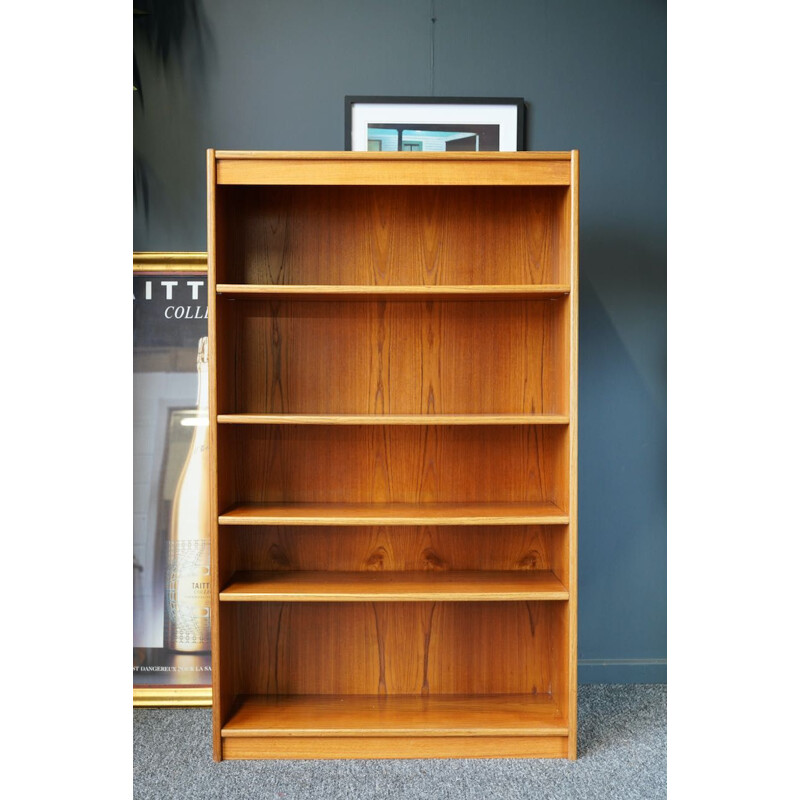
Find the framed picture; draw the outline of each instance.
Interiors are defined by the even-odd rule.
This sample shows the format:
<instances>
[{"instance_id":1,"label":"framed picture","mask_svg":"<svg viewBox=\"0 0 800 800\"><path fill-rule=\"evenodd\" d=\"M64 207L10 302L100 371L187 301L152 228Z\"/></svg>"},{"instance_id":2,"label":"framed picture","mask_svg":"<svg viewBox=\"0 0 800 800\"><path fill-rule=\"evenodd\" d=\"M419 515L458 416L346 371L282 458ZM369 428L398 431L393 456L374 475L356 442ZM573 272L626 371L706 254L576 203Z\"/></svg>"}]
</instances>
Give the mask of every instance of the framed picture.
<instances>
[{"instance_id":1,"label":"framed picture","mask_svg":"<svg viewBox=\"0 0 800 800\"><path fill-rule=\"evenodd\" d=\"M524 102L522 98L399 97L345 96L345 149L354 151L433 152L520 151L524 149Z\"/></svg>"},{"instance_id":2,"label":"framed picture","mask_svg":"<svg viewBox=\"0 0 800 800\"><path fill-rule=\"evenodd\" d=\"M133 705L211 705L210 604L210 533L206 460L208 451L207 366L207 260L205 253L134 253L133 264Z\"/></svg>"}]
</instances>

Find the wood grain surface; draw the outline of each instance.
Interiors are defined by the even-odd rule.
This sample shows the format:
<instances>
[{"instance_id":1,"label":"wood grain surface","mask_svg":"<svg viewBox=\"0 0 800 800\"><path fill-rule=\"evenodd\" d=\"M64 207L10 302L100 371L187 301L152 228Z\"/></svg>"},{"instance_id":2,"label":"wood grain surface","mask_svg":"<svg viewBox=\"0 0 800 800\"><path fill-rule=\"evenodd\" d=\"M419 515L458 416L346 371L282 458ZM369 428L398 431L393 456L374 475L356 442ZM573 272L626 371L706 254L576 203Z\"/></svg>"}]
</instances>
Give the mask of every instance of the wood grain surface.
<instances>
[{"instance_id":1,"label":"wood grain surface","mask_svg":"<svg viewBox=\"0 0 800 800\"><path fill-rule=\"evenodd\" d=\"M224 760L259 759L390 759L407 758L566 758L568 753L567 737L559 736L546 737L492 736L455 737L401 736L346 737L336 736L297 737L268 737L225 738L221 741Z\"/></svg>"},{"instance_id":2,"label":"wood grain surface","mask_svg":"<svg viewBox=\"0 0 800 800\"><path fill-rule=\"evenodd\" d=\"M219 413L394 414L568 414L568 300L511 300L363 301L276 299L243 300L227 298L216 303L220 320L226 331L224 345L219 348Z\"/></svg>"},{"instance_id":3,"label":"wood grain surface","mask_svg":"<svg viewBox=\"0 0 800 800\"><path fill-rule=\"evenodd\" d=\"M362 570L366 571L429 570L440 572L446 570L529 570L552 569L563 583L566 577L567 531L566 525L544 526L530 525L508 526L439 526L435 525L347 526L236 526L222 528L219 544L226 552L228 561L238 569L267 570Z\"/></svg>"},{"instance_id":4,"label":"wood grain surface","mask_svg":"<svg viewBox=\"0 0 800 800\"><path fill-rule=\"evenodd\" d=\"M576 151L537 151L464 153L466 152L398 152L330 151L315 150L305 151L255 150L221 150L216 150L216 158L221 161L250 161L255 160L280 162L286 165L310 163L318 168L325 163L372 162L376 170L383 170L387 162L397 161L405 163L412 162L434 162L441 161L458 163L462 161L484 162L490 165L500 162L508 162L517 164L530 162L535 163L550 161L568 161Z\"/></svg>"},{"instance_id":5,"label":"wood grain surface","mask_svg":"<svg viewBox=\"0 0 800 800\"><path fill-rule=\"evenodd\" d=\"M559 525L569 523L569 514L552 502L506 503L464 503L411 503L403 504L365 503L361 504L341 503L273 503L267 504L251 503L231 505L219 518L220 524L228 526L241 525L309 525L318 526L343 525L364 526L387 525Z\"/></svg>"},{"instance_id":6,"label":"wood grain surface","mask_svg":"<svg viewBox=\"0 0 800 800\"><path fill-rule=\"evenodd\" d=\"M217 372L214 368L217 360L215 351L217 342L215 293L211 289L216 281L217 226L216 183L216 154L212 148L206 154L207 190L208 279L209 283L208 299L209 327L209 461L210 477L209 508L211 548L210 568L211 576L211 606L210 610L212 679L212 751L214 760L219 761L222 757L221 727L231 710L234 698L233 685L227 670L229 662L223 654L225 649L221 640L220 609L217 599L220 588L220 547L217 539L218 527L215 523L219 514L218 499L220 495L217 456L216 400L218 395Z\"/></svg>"},{"instance_id":7,"label":"wood grain surface","mask_svg":"<svg viewBox=\"0 0 800 800\"><path fill-rule=\"evenodd\" d=\"M567 600L569 596L565 587L550 570L464 571L295 571L237 571L220 593L220 600L226 602L270 602L291 601L295 602L412 601L460 601Z\"/></svg>"},{"instance_id":8,"label":"wood grain surface","mask_svg":"<svg viewBox=\"0 0 800 800\"><path fill-rule=\"evenodd\" d=\"M251 695L238 698L236 711L223 729L223 737L336 735L345 736L474 736L555 736L568 734L565 718L551 697L545 695L463 695L418 697L400 696L280 696Z\"/></svg>"},{"instance_id":9,"label":"wood grain surface","mask_svg":"<svg viewBox=\"0 0 800 800\"><path fill-rule=\"evenodd\" d=\"M219 424L258 424L267 425L284 424L307 425L497 425L568 425L570 420L568 415L524 414L467 414L463 415L451 414L428 415L397 414L363 415L351 414L221 414L216 417Z\"/></svg>"},{"instance_id":10,"label":"wood grain surface","mask_svg":"<svg viewBox=\"0 0 800 800\"><path fill-rule=\"evenodd\" d=\"M569 431L569 479L570 507L574 510L569 527L569 574L568 579L572 600L565 611L568 616L566 647L568 652L567 669L565 677L567 700L564 705L570 728L568 757L574 761L577 757L577 725L578 622L577 601L578 578L578 410L579 349L579 151L573 151L571 161L571 178L565 213L568 222L561 226L561 232L569 231L567 245L560 248L568 257L569 272L568 279L574 290L569 300L569 329L570 333L569 354L569 410L571 423Z\"/></svg>"},{"instance_id":11,"label":"wood grain surface","mask_svg":"<svg viewBox=\"0 0 800 800\"><path fill-rule=\"evenodd\" d=\"M568 284L519 285L403 286L380 286L286 285L252 284L217 284L217 294L240 297L256 296L293 297L328 299L332 298L352 300L376 298L397 299L475 299L494 298L523 299L527 297L542 299L553 299L570 294L570 289Z\"/></svg>"},{"instance_id":12,"label":"wood grain surface","mask_svg":"<svg viewBox=\"0 0 800 800\"><path fill-rule=\"evenodd\" d=\"M344 187L218 187L231 235L217 240L225 269L219 273L219 284L398 286L499 285L566 284L563 254L558 245L565 188L517 187Z\"/></svg>"},{"instance_id":13,"label":"wood grain surface","mask_svg":"<svg viewBox=\"0 0 800 800\"><path fill-rule=\"evenodd\" d=\"M234 503L466 504L551 502L567 513L568 429L562 426L495 426L488 428L469 426L326 426L218 426L220 462L230 465Z\"/></svg>"},{"instance_id":14,"label":"wood grain surface","mask_svg":"<svg viewBox=\"0 0 800 800\"><path fill-rule=\"evenodd\" d=\"M209 151L209 282L214 466L213 653L215 758L539 756L575 758L577 738L577 342L578 153L445 154L277 153Z\"/></svg>"},{"instance_id":15,"label":"wood grain surface","mask_svg":"<svg viewBox=\"0 0 800 800\"><path fill-rule=\"evenodd\" d=\"M382 695L509 694L551 695L559 705L563 700L563 682L554 681L557 672L565 670L565 619L559 610L567 605L565 601L449 602L439 601L389 602L222 602L221 607L234 613L227 620L233 626L235 646L225 654L236 677L236 694L365 694Z\"/></svg>"},{"instance_id":16,"label":"wood grain surface","mask_svg":"<svg viewBox=\"0 0 800 800\"><path fill-rule=\"evenodd\" d=\"M319 186L328 185L389 185L442 185L450 187L460 185L549 185L568 185L570 181L569 153L555 154L545 159L536 154L513 154L516 158L508 159L509 153L424 153L410 157L408 152L398 153L328 153L309 158L307 154L296 155L286 154L281 159L265 159L261 154L233 159L220 155L217 167L217 183L238 185L257 184L277 185L286 184Z\"/></svg>"}]
</instances>

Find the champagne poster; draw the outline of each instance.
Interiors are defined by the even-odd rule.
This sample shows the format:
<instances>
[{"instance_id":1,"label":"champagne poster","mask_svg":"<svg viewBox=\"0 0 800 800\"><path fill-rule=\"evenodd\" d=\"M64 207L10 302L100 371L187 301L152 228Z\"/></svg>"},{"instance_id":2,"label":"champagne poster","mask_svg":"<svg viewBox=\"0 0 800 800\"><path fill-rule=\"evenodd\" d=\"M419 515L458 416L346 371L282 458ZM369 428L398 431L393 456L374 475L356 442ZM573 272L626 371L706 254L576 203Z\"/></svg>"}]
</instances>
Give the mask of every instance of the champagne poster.
<instances>
[{"instance_id":1,"label":"champagne poster","mask_svg":"<svg viewBox=\"0 0 800 800\"><path fill-rule=\"evenodd\" d=\"M205 271L133 271L133 507L133 693L138 689L209 687L211 682L210 633L210 530L208 510L208 436L207 281Z\"/></svg>"}]
</instances>

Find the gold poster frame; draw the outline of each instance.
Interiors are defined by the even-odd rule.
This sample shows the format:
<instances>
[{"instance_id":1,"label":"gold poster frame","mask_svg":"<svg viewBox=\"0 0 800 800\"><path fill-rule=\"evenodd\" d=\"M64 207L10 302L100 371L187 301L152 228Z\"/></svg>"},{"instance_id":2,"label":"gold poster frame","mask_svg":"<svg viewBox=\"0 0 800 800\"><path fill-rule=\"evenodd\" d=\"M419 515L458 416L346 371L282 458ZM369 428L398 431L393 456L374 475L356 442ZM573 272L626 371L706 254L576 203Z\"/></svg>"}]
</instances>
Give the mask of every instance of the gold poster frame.
<instances>
[{"instance_id":1,"label":"gold poster frame","mask_svg":"<svg viewBox=\"0 0 800 800\"><path fill-rule=\"evenodd\" d=\"M212 687L157 687L139 688L133 687L133 707L210 707L212 703ZM133 252L133 272L172 272L177 274L207 271L207 252Z\"/></svg>"}]
</instances>

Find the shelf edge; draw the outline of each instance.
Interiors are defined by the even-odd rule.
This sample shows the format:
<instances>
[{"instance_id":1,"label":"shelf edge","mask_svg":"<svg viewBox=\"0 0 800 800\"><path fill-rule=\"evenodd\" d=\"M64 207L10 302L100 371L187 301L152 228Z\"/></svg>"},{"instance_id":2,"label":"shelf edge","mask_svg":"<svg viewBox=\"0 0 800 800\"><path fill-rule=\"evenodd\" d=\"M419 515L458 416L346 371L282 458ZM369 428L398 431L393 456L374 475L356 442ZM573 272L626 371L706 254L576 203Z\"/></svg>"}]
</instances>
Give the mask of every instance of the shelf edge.
<instances>
[{"instance_id":1,"label":"shelf edge","mask_svg":"<svg viewBox=\"0 0 800 800\"><path fill-rule=\"evenodd\" d=\"M478 517L466 516L440 517L428 517L424 516L410 517L377 516L367 517L350 517L344 516L332 517L311 515L302 517L284 516L229 517L224 514L219 516L218 523L224 526L240 526L245 525L262 526L334 526L341 525L364 526L391 525L423 525L427 526L446 525L568 525L570 520L569 515L558 515L538 516L534 515Z\"/></svg>"},{"instance_id":2,"label":"shelf edge","mask_svg":"<svg viewBox=\"0 0 800 800\"><path fill-rule=\"evenodd\" d=\"M283 424L312 425L384 425L433 426L460 425L464 426L535 425L570 425L569 415L550 414L546 415L503 414L403 415L315 414L283 414L227 413L217 415L217 423L224 424L278 425Z\"/></svg>"}]
</instances>

